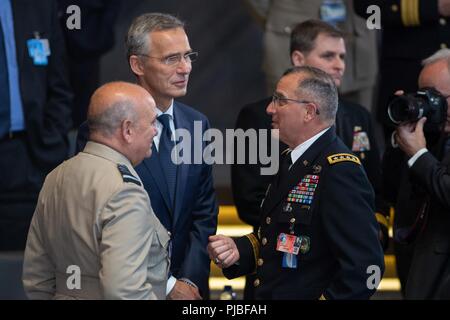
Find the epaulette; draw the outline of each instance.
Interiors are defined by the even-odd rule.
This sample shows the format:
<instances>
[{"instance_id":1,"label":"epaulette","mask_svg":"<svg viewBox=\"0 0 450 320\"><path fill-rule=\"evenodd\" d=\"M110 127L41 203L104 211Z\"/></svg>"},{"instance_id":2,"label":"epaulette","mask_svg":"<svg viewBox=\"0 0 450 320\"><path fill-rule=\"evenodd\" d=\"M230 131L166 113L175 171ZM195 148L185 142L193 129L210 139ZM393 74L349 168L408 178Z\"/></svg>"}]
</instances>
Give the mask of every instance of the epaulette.
<instances>
[{"instance_id":1,"label":"epaulette","mask_svg":"<svg viewBox=\"0 0 450 320\"><path fill-rule=\"evenodd\" d=\"M334 154L327 157L328 163L331 165L342 162L353 162L357 164L361 165L360 159L356 156L351 154L345 153L337 153L339 154Z\"/></svg>"},{"instance_id":2,"label":"epaulette","mask_svg":"<svg viewBox=\"0 0 450 320\"><path fill-rule=\"evenodd\" d=\"M129 170L126 165L121 164L117 164L118 169L122 176L124 182L129 182L134 183L140 186L142 185L139 179L132 175L132 174Z\"/></svg>"}]
</instances>

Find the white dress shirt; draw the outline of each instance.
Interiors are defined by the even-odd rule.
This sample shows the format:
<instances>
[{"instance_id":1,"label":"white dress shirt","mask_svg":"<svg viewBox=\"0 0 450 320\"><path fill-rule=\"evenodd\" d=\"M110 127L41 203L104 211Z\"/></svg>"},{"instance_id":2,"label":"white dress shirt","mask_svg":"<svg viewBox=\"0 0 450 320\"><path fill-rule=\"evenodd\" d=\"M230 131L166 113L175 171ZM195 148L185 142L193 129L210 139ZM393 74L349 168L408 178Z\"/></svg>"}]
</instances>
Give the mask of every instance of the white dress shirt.
<instances>
[{"instance_id":1,"label":"white dress shirt","mask_svg":"<svg viewBox=\"0 0 450 320\"><path fill-rule=\"evenodd\" d=\"M304 142L299 145L292 151L290 155L291 155L292 164L294 164L314 142L328 130L331 128L329 127L328 127Z\"/></svg>"}]
</instances>

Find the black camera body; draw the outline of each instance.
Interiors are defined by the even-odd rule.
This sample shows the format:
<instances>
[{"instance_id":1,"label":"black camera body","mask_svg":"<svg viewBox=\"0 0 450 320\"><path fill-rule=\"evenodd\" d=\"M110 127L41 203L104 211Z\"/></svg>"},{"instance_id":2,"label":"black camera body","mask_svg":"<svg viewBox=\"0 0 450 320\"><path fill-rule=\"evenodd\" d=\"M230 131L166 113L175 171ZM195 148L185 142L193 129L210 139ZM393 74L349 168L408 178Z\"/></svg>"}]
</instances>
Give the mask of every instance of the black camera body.
<instances>
[{"instance_id":1,"label":"black camera body","mask_svg":"<svg viewBox=\"0 0 450 320\"><path fill-rule=\"evenodd\" d=\"M396 126L404 122L414 122L423 117L428 118L424 126L424 131L433 132L442 131L442 125L446 122L447 116L447 107L448 109L446 98L439 92L433 88L423 88L418 90L415 94L407 94L399 96L395 96L388 104L388 115L392 125Z\"/></svg>"}]
</instances>

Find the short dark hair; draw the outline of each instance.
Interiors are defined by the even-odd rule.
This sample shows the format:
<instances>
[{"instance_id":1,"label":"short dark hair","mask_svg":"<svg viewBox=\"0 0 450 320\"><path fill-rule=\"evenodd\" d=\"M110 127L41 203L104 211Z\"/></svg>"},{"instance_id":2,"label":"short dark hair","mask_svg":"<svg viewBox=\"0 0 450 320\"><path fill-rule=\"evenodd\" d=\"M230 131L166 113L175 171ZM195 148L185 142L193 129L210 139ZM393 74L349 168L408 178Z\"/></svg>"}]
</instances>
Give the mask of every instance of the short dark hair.
<instances>
[{"instance_id":1,"label":"short dark hair","mask_svg":"<svg viewBox=\"0 0 450 320\"><path fill-rule=\"evenodd\" d=\"M290 47L290 54L297 50L305 54L307 54L314 49L314 43L319 34L324 34L331 37L336 38L345 38L345 34L341 31L335 27L327 23L320 20L315 20L311 19L298 24L294 28L291 34Z\"/></svg>"},{"instance_id":2,"label":"short dark hair","mask_svg":"<svg viewBox=\"0 0 450 320\"><path fill-rule=\"evenodd\" d=\"M320 111L320 118L324 121L331 123L335 123L336 114L338 106L338 94L337 89L331 76L325 72L317 68L309 66L294 66L285 71L282 77L292 74L304 74L305 78L301 79L297 85L296 94L299 97L311 99L313 101L317 104Z\"/></svg>"},{"instance_id":3,"label":"short dark hair","mask_svg":"<svg viewBox=\"0 0 450 320\"><path fill-rule=\"evenodd\" d=\"M185 23L173 15L161 13L146 13L134 19L128 31L125 42L127 54L127 61L131 55L148 54L151 45L148 40L148 35L150 32L166 30L180 28L185 29Z\"/></svg>"}]
</instances>

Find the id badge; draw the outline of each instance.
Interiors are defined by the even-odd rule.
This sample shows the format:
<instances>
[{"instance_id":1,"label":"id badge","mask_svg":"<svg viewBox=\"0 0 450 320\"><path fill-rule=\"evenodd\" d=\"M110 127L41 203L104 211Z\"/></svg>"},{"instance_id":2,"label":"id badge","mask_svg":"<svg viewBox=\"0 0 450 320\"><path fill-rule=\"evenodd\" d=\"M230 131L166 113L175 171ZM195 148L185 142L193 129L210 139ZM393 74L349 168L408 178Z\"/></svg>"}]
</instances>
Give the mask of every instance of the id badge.
<instances>
[{"instance_id":1,"label":"id badge","mask_svg":"<svg viewBox=\"0 0 450 320\"><path fill-rule=\"evenodd\" d=\"M298 254L301 242L299 238L297 236L289 234L284 233L280 233L278 237L276 250L282 252L291 254L296 255Z\"/></svg>"},{"instance_id":2,"label":"id badge","mask_svg":"<svg viewBox=\"0 0 450 320\"><path fill-rule=\"evenodd\" d=\"M28 51L29 55L33 60L34 65L44 66L48 64L48 60L47 58L49 54L50 56L50 50L47 39L29 39L27 42Z\"/></svg>"},{"instance_id":3,"label":"id badge","mask_svg":"<svg viewBox=\"0 0 450 320\"><path fill-rule=\"evenodd\" d=\"M342 0L324 0L320 8L320 12L321 20L334 25L338 23L346 21L346 7Z\"/></svg>"},{"instance_id":4,"label":"id badge","mask_svg":"<svg viewBox=\"0 0 450 320\"><path fill-rule=\"evenodd\" d=\"M282 263L282 267L287 268L296 269L297 267L297 256L293 254L288 253L284 253L283 256Z\"/></svg>"}]
</instances>

